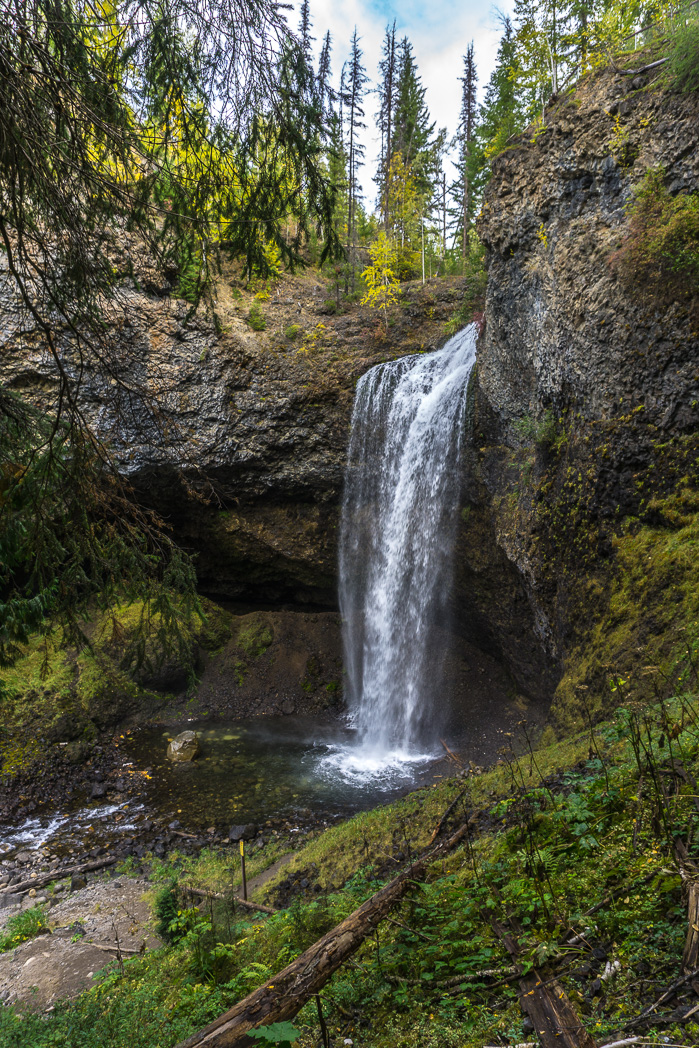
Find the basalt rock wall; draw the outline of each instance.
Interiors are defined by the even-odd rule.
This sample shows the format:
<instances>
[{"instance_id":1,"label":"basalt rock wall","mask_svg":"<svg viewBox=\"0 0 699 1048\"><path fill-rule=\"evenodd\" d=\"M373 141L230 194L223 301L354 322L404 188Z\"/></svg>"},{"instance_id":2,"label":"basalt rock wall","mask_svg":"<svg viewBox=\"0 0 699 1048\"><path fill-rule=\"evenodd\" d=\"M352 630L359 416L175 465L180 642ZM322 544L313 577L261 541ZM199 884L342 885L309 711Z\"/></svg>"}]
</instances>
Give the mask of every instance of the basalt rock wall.
<instances>
[{"instance_id":1,"label":"basalt rock wall","mask_svg":"<svg viewBox=\"0 0 699 1048\"><path fill-rule=\"evenodd\" d=\"M100 367L88 352L81 374L70 333L58 336L65 367L79 383L81 410L111 451L141 501L154 508L172 527L177 541L194 554L201 590L214 598L263 605L335 608L337 601L337 535L341 492L355 381L369 366L402 354L435 348L446 340L445 324L460 305L467 282L459 278L405 284L399 305L386 328L371 309L354 304L348 312L337 312L330 287L314 274L284 278L273 287L244 288L231 272L223 274L216 287L215 316L202 309L192 315L188 302L172 298L165 280L149 270L138 286L123 286L105 312L109 334ZM0 375L5 386L29 397L49 412L56 411L59 375L42 334L24 313L0 257ZM249 310L262 317L263 330L252 330Z\"/></svg>"},{"instance_id":2,"label":"basalt rock wall","mask_svg":"<svg viewBox=\"0 0 699 1048\"><path fill-rule=\"evenodd\" d=\"M549 109L544 126L526 131L495 160L478 227L489 258L486 318L471 390L471 437L465 472L456 605L463 629L504 658L520 687L543 700L555 693L554 712L560 723L573 722L588 701L598 710L609 700L608 684L616 672L639 680L642 662L671 663L674 631L683 629L695 605L677 592L689 579L678 562L655 564L655 553L671 534L682 543L695 522L699 409L698 289L689 287L677 301L626 278L613 259L628 229L627 204L648 170L663 165L665 185L672 195L699 191L699 94L672 94L650 75L630 77L608 70L593 74ZM647 593L651 577L658 593Z\"/></svg>"}]
</instances>

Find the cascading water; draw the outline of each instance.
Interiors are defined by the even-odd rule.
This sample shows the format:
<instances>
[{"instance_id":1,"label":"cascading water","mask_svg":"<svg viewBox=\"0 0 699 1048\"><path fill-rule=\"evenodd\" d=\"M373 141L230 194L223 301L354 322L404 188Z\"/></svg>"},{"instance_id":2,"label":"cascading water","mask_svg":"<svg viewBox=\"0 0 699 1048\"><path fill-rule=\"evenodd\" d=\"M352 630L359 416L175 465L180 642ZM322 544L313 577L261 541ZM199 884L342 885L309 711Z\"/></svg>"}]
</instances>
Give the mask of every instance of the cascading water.
<instances>
[{"instance_id":1,"label":"cascading water","mask_svg":"<svg viewBox=\"0 0 699 1048\"><path fill-rule=\"evenodd\" d=\"M476 329L473 325L454 336L440 352L403 358L371 369L357 384L345 485L340 546L340 596L347 678L346 692L352 722L358 733L358 746L336 757L336 764L349 776L373 774L426 756L419 751L429 739L427 729L436 714L432 703L440 689L441 645L435 641L448 597L459 496L458 469L464 424L468 380L475 358Z\"/></svg>"}]
</instances>

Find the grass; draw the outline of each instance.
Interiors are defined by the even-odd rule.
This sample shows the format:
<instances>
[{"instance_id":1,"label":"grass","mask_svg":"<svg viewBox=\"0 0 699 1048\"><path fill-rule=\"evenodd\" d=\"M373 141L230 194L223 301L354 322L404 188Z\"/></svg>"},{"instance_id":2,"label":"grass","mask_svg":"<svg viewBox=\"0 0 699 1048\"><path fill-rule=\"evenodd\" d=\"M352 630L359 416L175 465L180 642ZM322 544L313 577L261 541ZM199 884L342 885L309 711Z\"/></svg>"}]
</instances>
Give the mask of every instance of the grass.
<instances>
[{"instance_id":1,"label":"grass","mask_svg":"<svg viewBox=\"0 0 699 1048\"><path fill-rule=\"evenodd\" d=\"M7 922L4 929L0 934L0 953L12 950L22 943L35 937L48 929L48 919L46 911L42 905L36 905L20 912L10 917Z\"/></svg>"},{"instance_id":2,"label":"grass","mask_svg":"<svg viewBox=\"0 0 699 1048\"><path fill-rule=\"evenodd\" d=\"M691 673L670 700L642 705L629 702L614 717L577 739L543 745L516 759L510 755L483 776L455 777L326 831L299 851L280 876L316 866L314 877L331 889L319 896L300 898L271 917L242 918L223 901L194 907L183 890L188 883L219 890L229 888L237 856L209 851L194 859L175 858L152 865L155 886L178 881L177 944L108 969L97 988L44 1017L0 1012L0 1043L11 1048L43 1048L65 1042L73 1048L170 1048L260 985L375 892L386 877L381 857L399 848L422 849L449 802L465 790L454 817L458 823L467 811L482 810L471 840L434 864L378 932L333 978L321 994L326 1023L336 1044L349 1037L359 1048L468 1048L525 1041L516 979L508 975L511 960L492 924L517 917L521 964L556 975L588 1029L599 1040L610 1039L677 978L688 917L673 846L678 835L695 848L696 814L691 778L699 773L699 706ZM699 1027L694 1021L679 1025L668 1013L679 1003L689 1011L693 997L669 1003L643 1033L654 1044L660 1034L674 1044L696 1043ZM314 1001L295 1018L300 1048L316 1046L320 1035ZM688 779L658 774L680 760ZM251 863L270 864L280 851L270 846ZM562 945L568 931L583 936L578 947ZM596 984L608 961L615 974ZM477 975L485 969L503 973L492 977ZM593 916L586 911L602 902Z\"/></svg>"}]
</instances>

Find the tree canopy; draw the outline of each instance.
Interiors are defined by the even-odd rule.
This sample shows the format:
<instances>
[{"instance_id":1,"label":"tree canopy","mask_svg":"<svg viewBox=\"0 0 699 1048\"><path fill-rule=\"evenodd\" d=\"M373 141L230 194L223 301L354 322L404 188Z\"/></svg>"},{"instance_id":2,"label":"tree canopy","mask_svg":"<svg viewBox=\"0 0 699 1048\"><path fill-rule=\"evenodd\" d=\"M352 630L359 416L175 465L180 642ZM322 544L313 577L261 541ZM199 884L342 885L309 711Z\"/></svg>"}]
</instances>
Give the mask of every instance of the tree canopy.
<instances>
[{"instance_id":1,"label":"tree canopy","mask_svg":"<svg viewBox=\"0 0 699 1048\"><path fill-rule=\"evenodd\" d=\"M291 33L275 0L222 0L214 5L178 0L0 0L0 259L5 300L11 304L15 340L25 334L49 352L55 392L33 402L4 387L0 392L0 658L10 657L14 643L48 611L65 612L75 624L75 609L98 594L107 595L139 578L191 589L191 576L155 518L137 508L112 459L112 451L85 416L80 390L88 372L113 386L114 411L138 399L149 420L147 440L158 440L158 404L128 376L109 336L109 319L122 307L121 289L137 276L136 260L143 248L178 292L195 304L206 291L211 270L222 251L240 260L247 273L269 271L270 246L289 267L301 261L301 240L313 227L325 241L324 253L340 250L333 222L333 190L323 164L323 100L307 61L310 27L307 8L300 41ZM284 222L291 212L296 218L296 238L287 240Z\"/></svg>"}]
</instances>

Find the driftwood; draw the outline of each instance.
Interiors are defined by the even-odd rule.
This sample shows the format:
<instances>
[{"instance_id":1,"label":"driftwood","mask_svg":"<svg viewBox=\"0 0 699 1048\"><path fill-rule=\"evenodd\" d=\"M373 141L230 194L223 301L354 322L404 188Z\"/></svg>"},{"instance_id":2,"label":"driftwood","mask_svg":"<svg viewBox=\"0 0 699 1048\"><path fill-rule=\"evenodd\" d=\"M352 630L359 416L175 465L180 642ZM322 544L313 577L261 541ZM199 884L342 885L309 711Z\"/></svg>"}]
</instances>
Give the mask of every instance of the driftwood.
<instances>
[{"instance_id":1,"label":"driftwood","mask_svg":"<svg viewBox=\"0 0 699 1048\"><path fill-rule=\"evenodd\" d=\"M466 836L474 816L446 841L429 849L405 871L387 884L348 917L279 973L204 1029L182 1042L179 1048L234 1048L251 1043L246 1033L258 1026L292 1019L298 1012L326 983L335 971L357 950L402 897L415 879L422 876L431 863L457 846Z\"/></svg>"},{"instance_id":2,"label":"driftwood","mask_svg":"<svg viewBox=\"0 0 699 1048\"><path fill-rule=\"evenodd\" d=\"M113 952L122 955L138 955L143 953L145 945L137 949L123 947L115 945L98 944L96 943L89 942L84 944L98 950L105 952Z\"/></svg>"},{"instance_id":3,"label":"driftwood","mask_svg":"<svg viewBox=\"0 0 699 1048\"><path fill-rule=\"evenodd\" d=\"M616 74L634 76L641 75L651 70L667 63L668 59L667 57L653 62L636 69L620 69L612 60L612 66Z\"/></svg>"},{"instance_id":4,"label":"driftwood","mask_svg":"<svg viewBox=\"0 0 699 1048\"><path fill-rule=\"evenodd\" d=\"M521 951L514 934L497 921L492 921L492 926L519 970L520 1006L530 1019L539 1038L542 1048L596 1048L595 1042L585 1028L565 991L555 978L545 978L535 969L524 975L517 962ZM513 930L517 933L521 930L516 921L512 919Z\"/></svg>"},{"instance_id":5,"label":"driftwood","mask_svg":"<svg viewBox=\"0 0 699 1048\"><path fill-rule=\"evenodd\" d=\"M217 899L219 900L230 899L243 908L268 914L273 914L279 911L275 908L248 901L236 896L228 896L222 892L217 892L185 886L185 890L191 894L205 898Z\"/></svg>"},{"instance_id":6,"label":"driftwood","mask_svg":"<svg viewBox=\"0 0 699 1048\"><path fill-rule=\"evenodd\" d=\"M57 870L42 874L22 882L0 889L0 894L14 894L23 893L31 889L43 886L53 881L58 881L74 874L85 873L104 868L117 862L116 857L93 861L93 862Z\"/></svg>"}]
</instances>

